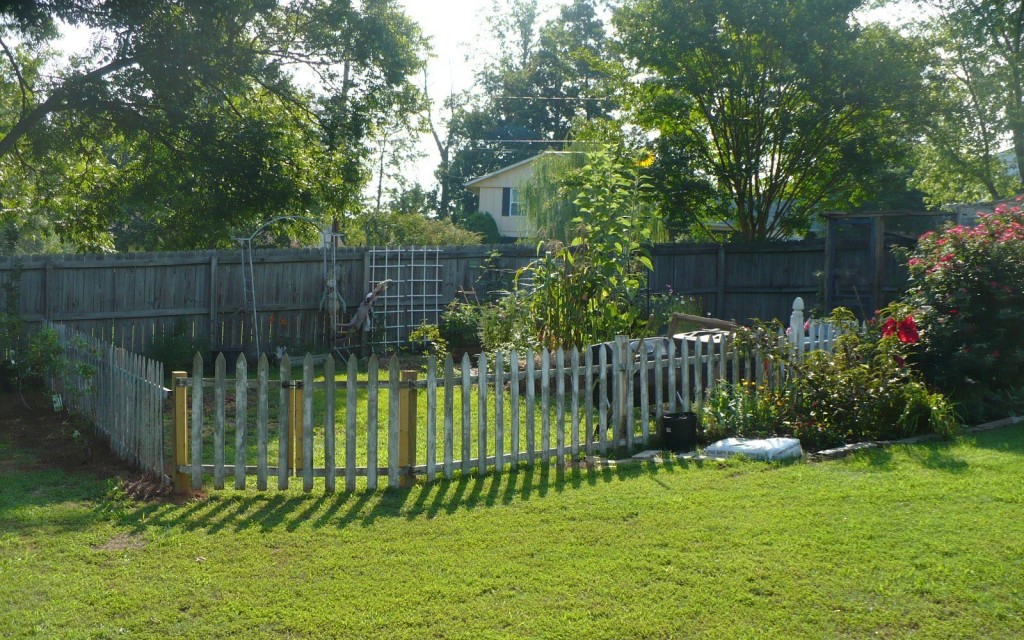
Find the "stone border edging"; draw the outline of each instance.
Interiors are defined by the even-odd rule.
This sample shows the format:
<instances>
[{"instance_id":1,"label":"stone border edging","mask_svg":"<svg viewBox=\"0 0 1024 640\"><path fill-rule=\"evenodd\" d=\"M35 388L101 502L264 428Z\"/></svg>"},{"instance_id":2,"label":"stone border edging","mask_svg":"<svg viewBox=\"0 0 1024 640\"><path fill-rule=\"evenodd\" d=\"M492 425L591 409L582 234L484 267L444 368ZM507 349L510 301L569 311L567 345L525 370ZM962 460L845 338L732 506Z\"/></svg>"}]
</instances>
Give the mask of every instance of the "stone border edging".
<instances>
[{"instance_id":1,"label":"stone border edging","mask_svg":"<svg viewBox=\"0 0 1024 640\"><path fill-rule=\"evenodd\" d=\"M806 454L806 458L811 461L822 461L840 459L858 451L875 448L901 444L916 444L943 439L939 434L924 434L896 440L871 441L855 443L813 453ZM665 461L660 450L649 450L638 453L628 459L616 460L601 459L594 456L588 457L585 463L589 466L616 466L622 464L650 462L660 463ZM1024 416L1014 416L965 428L963 433L979 433L1024 423ZM671 456L678 461L707 460L721 460L722 458L714 458L695 452L687 452Z\"/></svg>"},{"instance_id":2,"label":"stone border edging","mask_svg":"<svg viewBox=\"0 0 1024 640\"><path fill-rule=\"evenodd\" d=\"M831 460L845 457L857 451L873 448L889 446L899 444L914 444L942 439L939 434L926 434L895 440L887 440L855 443L807 455L810 460ZM964 433L979 433L1015 425L1024 422L1024 417L1016 416L993 421L970 427L965 428Z\"/></svg>"}]
</instances>

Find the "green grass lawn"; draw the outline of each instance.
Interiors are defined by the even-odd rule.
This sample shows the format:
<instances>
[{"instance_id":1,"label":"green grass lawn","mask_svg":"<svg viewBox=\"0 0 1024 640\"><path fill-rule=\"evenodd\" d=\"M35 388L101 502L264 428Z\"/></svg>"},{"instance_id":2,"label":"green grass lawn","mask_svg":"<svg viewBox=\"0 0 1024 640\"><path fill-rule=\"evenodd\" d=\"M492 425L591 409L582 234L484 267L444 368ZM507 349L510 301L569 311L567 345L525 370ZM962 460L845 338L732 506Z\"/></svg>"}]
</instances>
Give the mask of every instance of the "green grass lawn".
<instances>
[{"instance_id":1,"label":"green grass lawn","mask_svg":"<svg viewBox=\"0 0 1024 640\"><path fill-rule=\"evenodd\" d=\"M351 494L226 492L183 505L134 503L117 497L104 481L36 467L31 454L0 443L0 632L4 637L126 637L567 638L1024 638L1024 428L1017 426L943 443L874 450L837 462L781 466L739 461L639 466L592 470L540 468L414 487L410 490Z\"/></svg>"}]
</instances>

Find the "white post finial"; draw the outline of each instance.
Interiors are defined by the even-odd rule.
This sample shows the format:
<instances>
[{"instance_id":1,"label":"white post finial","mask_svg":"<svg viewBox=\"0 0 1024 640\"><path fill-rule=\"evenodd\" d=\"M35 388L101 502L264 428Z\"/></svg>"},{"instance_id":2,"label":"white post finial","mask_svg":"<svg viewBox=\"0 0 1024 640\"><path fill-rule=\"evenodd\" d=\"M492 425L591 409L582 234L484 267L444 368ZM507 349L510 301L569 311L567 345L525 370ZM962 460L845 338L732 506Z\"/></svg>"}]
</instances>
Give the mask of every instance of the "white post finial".
<instances>
[{"instance_id":1,"label":"white post finial","mask_svg":"<svg viewBox=\"0 0 1024 640\"><path fill-rule=\"evenodd\" d=\"M793 303L792 312L790 319L790 330L789 334L790 342L795 345L800 345L803 343L804 327L804 302L802 297L796 297Z\"/></svg>"}]
</instances>

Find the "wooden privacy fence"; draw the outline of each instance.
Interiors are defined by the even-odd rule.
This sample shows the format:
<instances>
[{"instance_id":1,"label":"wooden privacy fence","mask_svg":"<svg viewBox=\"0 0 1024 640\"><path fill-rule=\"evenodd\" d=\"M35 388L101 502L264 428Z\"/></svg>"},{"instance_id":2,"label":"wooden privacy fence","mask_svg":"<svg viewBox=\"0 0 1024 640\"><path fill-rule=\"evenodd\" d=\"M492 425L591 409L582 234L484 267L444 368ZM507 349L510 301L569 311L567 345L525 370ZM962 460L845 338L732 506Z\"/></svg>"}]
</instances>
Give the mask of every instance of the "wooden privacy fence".
<instances>
[{"instance_id":1,"label":"wooden privacy fence","mask_svg":"<svg viewBox=\"0 0 1024 640\"><path fill-rule=\"evenodd\" d=\"M44 317L138 353L183 336L214 350L245 349L252 355L257 337L266 352L273 353L276 346L289 346L296 354L311 348L326 350L331 341L331 319L325 311L324 253L314 249L262 249L255 251L252 286L258 305L257 322L253 324L251 308L245 304L242 261L239 251L220 251L0 257L0 284L19 285L18 313L35 327ZM750 318L783 318L794 295L811 301L824 291L821 272L825 269L825 243L819 241L760 244L664 244L651 247L653 270L649 275L649 290L657 295L671 289L677 294L699 299L705 313L743 323ZM442 307L467 288L485 295L491 290L511 287L510 273L538 256L531 246L503 245L492 247L444 247L439 254L439 285L430 292ZM348 304L348 318L362 299L374 275L370 253L366 249L348 248L332 253L336 291ZM838 241L836 266L853 273L867 272L868 264L860 245L850 248ZM391 308L403 314L412 306L413 296L401 296ZM885 291L893 290L903 282L895 272Z\"/></svg>"},{"instance_id":2,"label":"wooden privacy fence","mask_svg":"<svg viewBox=\"0 0 1024 640\"><path fill-rule=\"evenodd\" d=\"M301 376L293 379L291 362L285 355L274 380L267 357L261 356L252 380L244 354L237 359L234 378L229 378L223 353L216 358L213 378L204 377L203 356L196 354L191 377L185 372L174 372L174 469L177 488L202 488L205 474L212 474L214 489L223 489L228 477L242 490L254 475L256 489L265 490L273 477L279 490L288 488L291 477L301 478L303 491L311 491L319 477L326 491L335 491L340 478L345 491L355 491L358 478L365 478L366 489L375 490L383 477L389 487L406 486L419 473L429 481L464 474L553 461L560 464L578 456L605 455L617 447L648 443L653 428L666 412L700 410L707 391L723 381L778 382L786 372L764 366L759 357L741 354L729 333L701 332L684 337L631 340L625 337L585 350L483 354L474 362L465 354L458 369L452 359L428 358L425 379L417 372L401 371L397 356L383 362L374 355L363 374L351 358L340 380L334 358L327 355L319 372L311 354L304 357ZM802 300L798 299L791 317L790 343L799 352L830 348L838 334L834 327L812 320L805 330Z\"/></svg>"},{"instance_id":3,"label":"wooden privacy fence","mask_svg":"<svg viewBox=\"0 0 1024 640\"><path fill-rule=\"evenodd\" d=\"M107 438L114 453L148 473L163 476L165 456L164 447L164 420L163 405L167 391L163 385L163 364L81 333L62 325L44 321L42 326L55 332L64 353L50 377L50 387L61 396L64 406L69 410L86 418Z\"/></svg>"}]
</instances>

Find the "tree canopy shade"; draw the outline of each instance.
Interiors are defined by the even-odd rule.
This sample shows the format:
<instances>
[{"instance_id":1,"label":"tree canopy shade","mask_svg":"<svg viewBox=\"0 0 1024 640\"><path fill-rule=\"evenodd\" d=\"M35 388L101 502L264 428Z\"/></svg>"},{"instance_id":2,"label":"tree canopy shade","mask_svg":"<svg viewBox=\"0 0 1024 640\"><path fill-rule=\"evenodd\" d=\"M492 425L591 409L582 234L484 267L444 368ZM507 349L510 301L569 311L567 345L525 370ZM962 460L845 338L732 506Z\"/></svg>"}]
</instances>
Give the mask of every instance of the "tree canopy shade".
<instances>
[{"instance_id":1,"label":"tree canopy shade","mask_svg":"<svg viewBox=\"0 0 1024 640\"><path fill-rule=\"evenodd\" d=\"M917 59L896 34L881 27L861 30L850 17L861 0L628 0L613 16L623 49L639 82L630 106L637 122L660 133L659 153L675 163L675 172L696 176L692 184L680 184L676 198L692 197L709 204L708 211L725 208L726 218L741 238L749 240L780 238L807 227L811 213L823 206L849 206L874 195L872 181L904 150L908 135L900 115L921 78Z\"/></svg>"},{"instance_id":2,"label":"tree canopy shade","mask_svg":"<svg viewBox=\"0 0 1024 640\"><path fill-rule=\"evenodd\" d=\"M936 52L936 58L927 75L927 96L935 106L925 120L926 134L924 143L919 149L915 181L935 205L1000 198L1018 192L1024 183L1024 25L1024 2L1003 0L918 0L918 4L925 6L929 17L923 24L923 34ZM1008 171L1009 156L1016 160L1017 171Z\"/></svg>"},{"instance_id":3,"label":"tree canopy shade","mask_svg":"<svg viewBox=\"0 0 1024 640\"><path fill-rule=\"evenodd\" d=\"M417 27L398 9L396 0L221 0L215 3L196 0L17 0L0 5L0 169L5 177L15 174L33 195L19 200L47 216L61 234L86 248L194 248L229 243L231 236L274 214L299 213L328 219L353 213L367 178L367 140L394 113L418 111L418 93L408 81L422 68L424 42ZM58 37L58 22L90 29L94 35L89 53L62 63L48 54L48 44ZM12 210L11 193L3 194L6 218L22 216Z\"/></svg>"}]
</instances>

